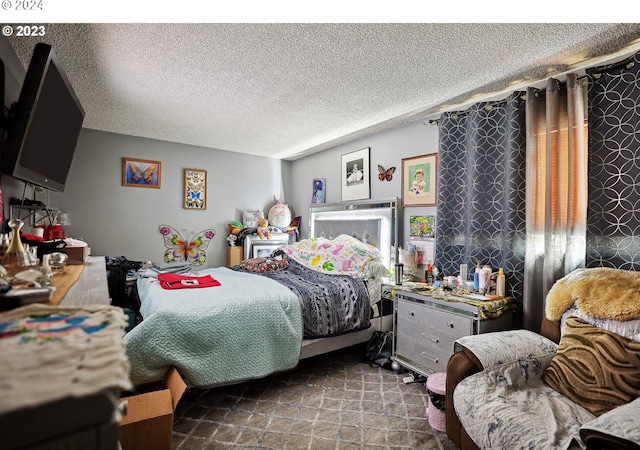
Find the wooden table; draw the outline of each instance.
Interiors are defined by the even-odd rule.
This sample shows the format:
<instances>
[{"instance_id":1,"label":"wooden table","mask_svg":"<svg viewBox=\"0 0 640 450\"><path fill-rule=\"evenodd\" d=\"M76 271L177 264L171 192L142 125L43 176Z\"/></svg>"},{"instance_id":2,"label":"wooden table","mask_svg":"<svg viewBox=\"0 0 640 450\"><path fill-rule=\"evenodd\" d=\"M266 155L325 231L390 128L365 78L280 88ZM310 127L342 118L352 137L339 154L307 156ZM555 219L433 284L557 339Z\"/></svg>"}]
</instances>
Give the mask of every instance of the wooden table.
<instances>
[{"instance_id":1,"label":"wooden table","mask_svg":"<svg viewBox=\"0 0 640 450\"><path fill-rule=\"evenodd\" d=\"M72 265L67 265L63 273L54 275L52 282L52 286L57 287L52 296L51 301L45 304L55 306L60 305L70 307L79 307L91 304L110 304L110 298L108 288L105 258L100 256L91 256L86 264Z\"/></svg>"}]
</instances>

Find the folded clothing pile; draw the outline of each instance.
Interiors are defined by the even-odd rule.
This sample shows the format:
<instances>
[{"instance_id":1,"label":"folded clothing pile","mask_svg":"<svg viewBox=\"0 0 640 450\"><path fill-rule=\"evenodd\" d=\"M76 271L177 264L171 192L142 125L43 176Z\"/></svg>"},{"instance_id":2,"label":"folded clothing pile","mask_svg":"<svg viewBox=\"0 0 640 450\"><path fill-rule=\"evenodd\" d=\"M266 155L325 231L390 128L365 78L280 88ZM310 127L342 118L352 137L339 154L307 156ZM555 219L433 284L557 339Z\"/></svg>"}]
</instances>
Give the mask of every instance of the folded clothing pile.
<instances>
[{"instance_id":1,"label":"folded clothing pile","mask_svg":"<svg viewBox=\"0 0 640 450\"><path fill-rule=\"evenodd\" d=\"M91 305L81 308L52 307L38 304L33 304L0 314L0 382L0 415L16 409L42 404L71 396L77 397L94 394L106 390L127 390L132 388L129 376L129 363L126 355L123 337L127 319L121 308L105 305Z\"/></svg>"}]
</instances>

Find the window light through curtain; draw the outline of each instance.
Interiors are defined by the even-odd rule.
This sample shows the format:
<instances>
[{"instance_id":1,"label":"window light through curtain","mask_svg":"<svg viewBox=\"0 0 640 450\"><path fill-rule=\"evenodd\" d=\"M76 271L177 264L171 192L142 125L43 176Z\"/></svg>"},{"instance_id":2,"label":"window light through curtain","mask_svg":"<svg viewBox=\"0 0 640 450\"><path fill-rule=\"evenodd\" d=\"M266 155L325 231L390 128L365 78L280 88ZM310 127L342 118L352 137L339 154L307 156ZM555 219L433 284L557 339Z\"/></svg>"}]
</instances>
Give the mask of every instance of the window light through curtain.
<instances>
[{"instance_id":1,"label":"window light through curtain","mask_svg":"<svg viewBox=\"0 0 640 450\"><path fill-rule=\"evenodd\" d=\"M523 326L538 332L544 313L544 300L548 291L556 280L585 264L586 238L587 174L587 124L585 120L586 84L574 74L569 74L565 85L554 79L548 80L546 90L540 93L533 88L527 89L526 116L527 155L526 242L523 305Z\"/></svg>"}]
</instances>

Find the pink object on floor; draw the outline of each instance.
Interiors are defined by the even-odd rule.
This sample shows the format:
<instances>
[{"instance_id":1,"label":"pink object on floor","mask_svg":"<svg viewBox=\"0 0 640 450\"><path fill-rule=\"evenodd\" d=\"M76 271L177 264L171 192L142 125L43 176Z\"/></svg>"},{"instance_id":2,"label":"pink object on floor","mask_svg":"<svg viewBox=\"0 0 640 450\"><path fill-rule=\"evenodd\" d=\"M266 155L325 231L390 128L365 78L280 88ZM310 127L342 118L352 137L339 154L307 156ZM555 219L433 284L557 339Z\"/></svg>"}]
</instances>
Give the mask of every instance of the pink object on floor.
<instances>
[{"instance_id":1,"label":"pink object on floor","mask_svg":"<svg viewBox=\"0 0 640 450\"><path fill-rule=\"evenodd\" d=\"M429 397L428 405L426 412L428 416L430 426L435 429L442 432L446 431L446 419L445 412L440 410L434 406L430 398ZM444 396L446 392L446 373L438 372L429 376L426 383L426 389L432 393L442 395Z\"/></svg>"}]
</instances>

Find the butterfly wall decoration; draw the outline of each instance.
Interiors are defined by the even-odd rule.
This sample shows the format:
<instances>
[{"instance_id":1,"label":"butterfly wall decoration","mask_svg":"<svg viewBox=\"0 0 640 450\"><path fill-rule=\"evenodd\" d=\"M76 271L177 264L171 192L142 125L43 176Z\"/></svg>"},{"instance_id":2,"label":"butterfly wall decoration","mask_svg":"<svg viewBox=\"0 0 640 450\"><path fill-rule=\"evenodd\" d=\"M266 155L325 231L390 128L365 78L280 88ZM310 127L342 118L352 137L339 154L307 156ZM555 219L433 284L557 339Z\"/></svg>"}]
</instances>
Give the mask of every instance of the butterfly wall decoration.
<instances>
[{"instance_id":1,"label":"butterfly wall decoration","mask_svg":"<svg viewBox=\"0 0 640 450\"><path fill-rule=\"evenodd\" d=\"M205 251L211 240L215 235L215 230L211 229L204 230L197 233L189 232L186 238L171 225L161 224L158 229L163 237L166 249L164 255L164 260L166 263L183 262L190 262L196 265L202 265L206 260L207 255Z\"/></svg>"},{"instance_id":2,"label":"butterfly wall decoration","mask_svg":"<svg viewBox=\"0 0 640 450\"><path fill-rule=\"evenodd\" d=\"M157 169L157 165L151 165L145 168L141 168L137 166L137 165L133 163L129 163L130 168L132 173L132 181L135 183L143 182L147 184L151 183L153 179L153 175Z\"/></svg>"},{"instance_id":3,"label":"butterfly wall decoration","mask_svg":"<svg viewBox=\"0 0 640 450\"><path fill-rule=\"evenodd\" d=\"M391 167L387 169L380 165L378 165L379 174L378 177L380 181L391 181L394 173L396 169L396 167Z\"/></svg>"},{"instance_id":4,"label":"butterfly wall decoration","mask_svg":"<svg viewBox=\"0 0 640 450\"><path fill-rule=\"evenodd\" d=\"M154 188L160 188L161 164L159 161L155 161L127 158L123 158L123 186L128 186Z\"/></svg>"},{"instance_id":5,"label":"butterfly wall decoration","mask_svg":"<svg viewBox=\"0 0 640 450\"><path fill-rule=\"evenodd\" d=\"M207 172L203 170L193 169L184 169L184 181L185 189L184 208L189 209L199 209L203 210L206 209L206 176Z\"/></svg>"}]
</instances>

